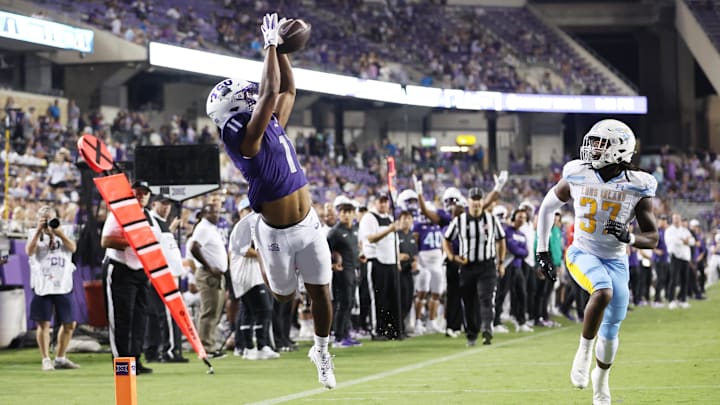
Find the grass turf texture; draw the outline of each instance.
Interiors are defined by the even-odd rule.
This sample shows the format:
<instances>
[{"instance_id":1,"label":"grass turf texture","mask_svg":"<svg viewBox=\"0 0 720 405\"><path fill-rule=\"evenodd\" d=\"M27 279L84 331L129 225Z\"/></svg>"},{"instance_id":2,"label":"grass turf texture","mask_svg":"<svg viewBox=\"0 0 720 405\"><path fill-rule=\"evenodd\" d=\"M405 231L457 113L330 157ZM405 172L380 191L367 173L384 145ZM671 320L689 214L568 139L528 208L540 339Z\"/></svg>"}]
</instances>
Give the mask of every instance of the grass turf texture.
<instances>
[{"instance_id":1,"label":"grass turf texture","mask_svg":"<svg viewBox=\"0 0 720 405\"><path fill-rule=\"evenodd\" d=\"M441 335L417 337L403 342L364 342L361 348L334 349L338 388L333 391L324 391L317 382L316 370L306 357L309 343L305 343L297 353L283 353L280 360L246 361L232 355L214 361L216 375L207 375L205 366L195 358L190 364L152 364L155 374L137 376L138 402L142 405L165 405L276 402L303 403L433 404L587 404L592 402L592 389L579 390L570 386L569 371L580 333L580 325L564 323L563 328L551 329L536 328L536 333L497 335L491 346L465 347L465 338L451 339ZM693 302L690 310L655 309L644 307L630 311L621 329L621 344L610 378L614 403L635 404L718 404L720 398L720 288L716 286L708 292L709 300ZM110 354L71 354L71 359L81 365L82 369L41 372L37 349L0 350L0 403L10 405L49 404L114 404L114 383Z\"/></svg>"}]
</instances>

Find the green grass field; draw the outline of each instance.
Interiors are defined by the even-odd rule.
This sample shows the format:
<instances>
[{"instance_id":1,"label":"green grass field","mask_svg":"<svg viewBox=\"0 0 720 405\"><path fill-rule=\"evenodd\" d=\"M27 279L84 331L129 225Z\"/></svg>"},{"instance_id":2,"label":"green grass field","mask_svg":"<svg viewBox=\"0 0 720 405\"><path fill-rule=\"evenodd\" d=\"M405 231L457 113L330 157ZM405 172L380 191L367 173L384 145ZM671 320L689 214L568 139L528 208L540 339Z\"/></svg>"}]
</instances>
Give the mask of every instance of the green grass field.
<instances>
[{"instance_id":1,"label":"green grass field","mask_svg":"<svg viewBox=\"0 0 720 405\"><path fill-rule=\"evenodd\" d=\"M317 382L315 368L306 357L308 342L297 353L283 354L280 360L250 362L231 356L214 361L216 375L206 375L204 366L197 359L188 364L152 364L155 374L138 376L138 402L142 405L254 403L314 403L419 404L591 404L592 389L579 390L571 387L568 375L580 331L580 325L566 323L561 329L536 329L536 333L497 335L493 345L467 349L463 338L453 339L438 335L413 338L403 342L366 343L360 348L334 350L338 388L333 391L324 391ZM630 312L621 329L621 344L611 376L612 402L627 404L720 404L720 288L716 287L709 291L709 300L692 302L692 309L685 310L639 308ZM0 405L53 404L114 404L114 382L109 354L72 354L72 359L83 367L78 370L41 371L37 349L0 351Z\"/></svg>"}]
</instances>

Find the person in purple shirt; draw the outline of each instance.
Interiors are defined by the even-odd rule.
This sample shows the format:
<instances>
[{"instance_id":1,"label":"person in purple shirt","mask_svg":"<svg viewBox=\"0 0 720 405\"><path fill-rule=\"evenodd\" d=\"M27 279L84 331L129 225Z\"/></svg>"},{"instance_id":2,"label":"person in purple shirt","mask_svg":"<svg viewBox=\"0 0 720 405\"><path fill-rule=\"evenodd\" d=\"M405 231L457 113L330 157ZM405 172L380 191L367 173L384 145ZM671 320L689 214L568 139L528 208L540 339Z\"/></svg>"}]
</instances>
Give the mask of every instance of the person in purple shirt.
<instances>
[{"instance_id":1,"label":"person in purple shirt","mask_svg":"<svg viewBox=\"0 0 720 405\"><path fill-rule=\"evenodd\" d=\"M707 264L707 257L708 251L705 236L698 220L694 219L690 221L690 230L697 243L692 250L691 270L695 276L695 280L692 284L695 299L705 299L705 284L707 280L705 272L705 268Z\"/></svg>"},{"instance_id":2,"label":"person in purple shirt","mask_svg":"<svg viewBox=\"0 0 720 405\"><path fill-rule=\"evenodd\" d=\"M527 222L527 214L525 210L516 209L510 216L510 222L503 224L506 237L506 244L508 252L504 263L506 271L497 288L495 302L496 309L493 330L501 333L509 331L502 323L501 318L504 299L508 291L511 295L511 311L518 324L516 332L530 332L534 331L526 324L527 300L527 283L523 267L523 262L528 253L527 239L524 233L520 230L521 226Z\"/></svg>"},{"instance_id":3,"label":"person in purple shirt","mask_svg":"<svg viewBox=\"0 0 720 405\"><path fill-rule=\"evenodd\" d=\"M641 298L640 294L642 282L642 276L640 264L640 259L636 248L628 245L628 263L630 279L629 278L630 290L632 294L632 301L635 306L638 306ZM633 229L632 225L628 227L631 231Z\"/></svg>"},{"instance_id":4,"label":"person in purple shirt","mask_svg":"<svg viewBox=\"0 0 720 405\"><path fill-rule=\"evenodd\" d=\"M298 275L302 276L306 290L311 298L315 333L314 344L307 355L317 367L319 382L329 389L336 387L333 362L328 350L329 336L332 319L329 285L332 276L330 251L318 216L313 208L306 176L298 161L293 145L283 129L287 123L293 107L296 93L292 69L288 55L277 53L277 46L280 40L279 28L285 21L274 13L265 15L261 29L264 39L265 59L259 86L241 79L226 79L217 84L208 95L206 106L207 114L219 128L226 152L249 184L248 196L252 209L260 214L253 231L253 238L258 252L264 279L277 301L286 302L293 299L299 282Z\"/></svg>"},{"instance_id":5,"label":"person in purple shirt","mask_svg":"<svg viewBox=\"0 0 720 405\"><path fill-rule=\"evenodd\" d=\"M657 224L659 236L657 247L653 249L653 260L655 267L656 276L655 295L653 306L655 308L660 308L664 307L662 299L662 293L664 290L666 298L670 281L670 260L666 244L665 245L664 233L668 225L668 218L665 214L658 216Z\"/></svg>"}]
</instances>

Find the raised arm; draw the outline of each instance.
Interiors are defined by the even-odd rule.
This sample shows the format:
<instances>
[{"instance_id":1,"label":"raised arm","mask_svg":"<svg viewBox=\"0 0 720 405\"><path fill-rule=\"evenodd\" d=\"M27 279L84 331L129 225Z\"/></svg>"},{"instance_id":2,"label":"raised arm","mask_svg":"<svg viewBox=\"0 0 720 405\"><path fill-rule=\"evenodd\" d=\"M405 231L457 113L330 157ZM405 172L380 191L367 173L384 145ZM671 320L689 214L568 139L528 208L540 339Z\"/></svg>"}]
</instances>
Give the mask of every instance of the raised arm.
<instances>
[{"instance_id":1,"label":"raised arm","mask_svg":"<svg viewBox=\"0 0 720 405\"><path fill-rule=\"evenodd\" d=\"M280 82L279 95L275 109L278 119L282 127L285 128L291 114L295 99L296 91L293 72L289 57L285 54L279 54L278 58L280 73Z\"/></svg>"},{"instance_id":2,"label":"raised arm","mask_svg":"<svg viewBox=\"0 0 720 405\"><path fill-rule=\"evenodd\" d=\"M418 205L420 210L422 214L430 220L433 224L440 225L445 225L440 223L442 219L438 213L434 211L428 209L423 195L423 188L422 181L417 178L415 174L412 175L412 180L416 193L418 196Z\"/></svg>"},{"instance_id":3,"label":"raised arm","mask_svg":"<svg viewBox=\"0 0 720 405\"><path fill-rule=\"evenodd\" d=\"M506 170L502 170L499 175L493 175L495 183L495 185L492 191L486 195L482 202L482 210L486 209L493 203L499 199L500 192L506 183L508 178L508 173Z\"/></svg>"},{"instance_id":4,"label":"raised arm","mask_svg":"<svg viewBox=\"0 0 720 405\"><path fill-rule=\"evenodd\" d=\"M261 27L264 36L266 52L262 76L259 85L259 91L258 100L247 126L246 132L241 145L242 156L253 157L259 152L263 135L272 117L279 99L281 78L278 54L276 49L279 37L278 29L280 24L277 18L277 14L273 13L272 15L266 14Z\"/></svg>"}]
</instances>

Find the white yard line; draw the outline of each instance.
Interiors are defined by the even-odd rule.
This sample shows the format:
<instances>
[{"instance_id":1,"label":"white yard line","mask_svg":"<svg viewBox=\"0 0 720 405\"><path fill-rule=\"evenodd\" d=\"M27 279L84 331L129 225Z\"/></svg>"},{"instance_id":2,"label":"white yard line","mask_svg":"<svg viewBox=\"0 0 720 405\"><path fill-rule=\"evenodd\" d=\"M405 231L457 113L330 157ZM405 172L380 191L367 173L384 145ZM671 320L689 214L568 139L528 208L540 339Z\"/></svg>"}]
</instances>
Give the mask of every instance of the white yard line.
<instances>
[{"instance_id":1,"label":"white yard line","mask_svg":"<svg viewBox=\"0 0 720 405\"><path fill-rule=\"evenodd\" d=\"M564 388L549 388L499 389L475 390L470 389L458 390L403 390L381 391L372 390L368 391L347 391L342 394L352 395L351 397L331 398L317 398L316 401L325 401L360 400L375 401L384 398L377 395L389 394L393 396L399 393L412 395L415 394L455 394L459 393L474 394L528 394L542 392L565 392L576 389L569 385ZM706 385L680 385L657 387L658 386L642 387L612 387L613 392L620 391L658 391L687 390L717 388L717 385L708 384Z\"/></svg>"},{"instance_id":2,"label":"white yard line","mask_svg":"<svg viewBox=\"0 0 720 405\"><path fill-rule=\"evenodd\" d=\"M489 346L479 346L475 348L458 352L451 355L436 358L375 374L349 381L341 382L336 386L336 390L341 389L407 372L450 361L483 352L493 348L507 346L515 343L522 342L543 336L548 336L564 330L564 328L558 328L548 332L529 335ZM268 405L281 403L300 399L320 394L327 391L321 387L317 389L309 390L270 399L253 403L250 405Z\"/></svg>"},{"instance_id":3,"label":"white yard line","mask_svg":"<svg viewBox=\"0 0 720 405\"><path fill-rule=\"evenodd\" d=\"M497 393L501 394L506 393L510 394L515 393L529 393L552 392L565 392L576 389L569 384L565 387L551 388L504 389L473 389L451 390L405 390L379 391L375 390L367 391L347 391L342 394L353 395L396 394L400 392L404 394L448 394L461 392L462 393ZM709 384L705 385L662 386L642 386L612 387L612 391L642 391L675 390L682 389L686 390L711 388L716 389L717 385ZM331 400L330 398L326 399L318 398L318 400Z\"/></svg>"}]
</instances>

